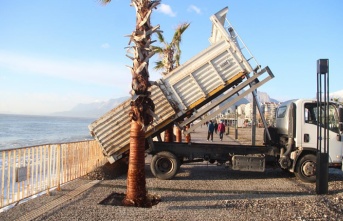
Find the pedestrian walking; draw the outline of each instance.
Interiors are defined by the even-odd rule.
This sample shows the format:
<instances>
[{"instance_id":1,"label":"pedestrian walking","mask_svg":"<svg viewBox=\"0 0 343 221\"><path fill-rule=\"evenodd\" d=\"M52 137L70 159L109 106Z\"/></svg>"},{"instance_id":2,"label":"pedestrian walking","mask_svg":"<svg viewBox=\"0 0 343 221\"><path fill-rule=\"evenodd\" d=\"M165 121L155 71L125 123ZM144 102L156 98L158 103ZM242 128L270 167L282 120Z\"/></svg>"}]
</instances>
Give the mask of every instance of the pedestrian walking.
<instances>
[{"instance_id":1,"label":"pedestrian walking","mask_svg":"<svg viewBox=\"0 0 343 221\"><path fill-rule=\"evenodd\" d=\"M215 122L214 125L214 131L217 135L218 126L217 122Z\"/></svg>"},{"instance_id":2,"label":"pedestrian walking","mask_svg":"<svg viewBox=\"0 0 343 221\"><path fill-rule=\"evenodd\" d=\"M223 139L223 135L225 131L225 125L222 120L221 122L218 126L219 135L221 142Z\"/></svg>"},{"instance_id":3,"label":"pedestrian walking","mask_svg":"<svg viewBox=\"0 0 343 221\"><path fill-rule=\"evenodd\" d=\"M207 140L208 142L210 138L213 143L213 135L214 129L214 125L211 119L210 122L208 124L208 133Z\"/></svg>"}]
</instances>

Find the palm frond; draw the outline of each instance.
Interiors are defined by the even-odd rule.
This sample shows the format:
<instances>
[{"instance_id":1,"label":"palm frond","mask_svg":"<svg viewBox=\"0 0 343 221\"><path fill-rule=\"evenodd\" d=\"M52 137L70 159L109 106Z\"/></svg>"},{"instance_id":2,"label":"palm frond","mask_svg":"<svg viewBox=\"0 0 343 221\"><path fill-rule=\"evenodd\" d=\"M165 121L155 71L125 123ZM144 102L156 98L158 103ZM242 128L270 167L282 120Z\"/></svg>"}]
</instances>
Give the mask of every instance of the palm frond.
<instances>
[{"instance_id":1,"label":"palm frond","mask_svg":"<svg viewBox=\"0 0 343 221\"><path fill-rule=\"evenodd\" d=\"M180 60L181 52L180 47L181 37L185 30L189 27L190 23L182 23L176 29L172 40L171 43L167 43L164 38L164 37L161 33L157 32L158 38L158 39L162 44L163 42L163 47L160 47L152 46L152 50L160 55L161 58L162 59L154 63L157 65L153 68L156 70L164 70L164 73L167 73L171 71L176 67L180 66Z\"/></svg>"},{"instance_id":2,"label":"palm frond","mask_svg":"<svg viewBox=\"0 0 343 221\"><path fill-rule=\"evenodd\" d=\"M164 49L160 47L156 46L151 46L152 51L156 52L154 53L162 54Z\"/></svg>"},{"instance_id":3,"label":"palm frond","mask_svg":"<svg viewBox=\"0 0 343 221\"><path fill-rule=\"evenodd\" d=\"M110 0L98 0L99 2L105 5L106 4L110 3L112 1Z\"/></svg>"},{"instance_id":4,"label":"palm frond","mask_svg":"<svg viewBox=\"0 0 343 221\"><path fill-rule=\"evenodd\" d=\"M174 57L175 57L175 67L176 69L179 65L180 67L180 60L181 50L178 54L177 52Z\"/></svg>"},{"instance_id":5,"label":"palm frond","mask_svg":"<svg viewBox=\"0 0 343 221\"><path fill-rule=\"evenodd\" d=\"M180 24L177 28L175 32L172 40L173 44L179 44L181 41L181 37L184 31L187 30L188 26L189 28L190 23L182 23L184 24Z\"/></svg>"},{"instance_id":6,"label":"palm frond","mask_svg":"<svg viewBox=\"0 0 343 221\"><path fill-rule=\"evenodd\" d=\"M161 32L157 32L157 34L159 42L164 43L165 43L164 37L162 33Z\"/></svg>"},{"instance_id":7,"label":"palm frond","mask_svg":"<svg viewBox=\"0 0 343 221\"><path fill-rule=\"evenodd\" d=\"M163 70L164 69L164 65L162 61L157 61L156 63L155 61L155 65L154 69L157 70Z\"/></svg>"},{"instance_id":8,"label":"palm frond","mask_svg":"<svg viewBox=\"0 0 343 221\"><path fill-rule=\"evenodd\" d=\"M180 25L179 25L174 35L173 40L173 45L175 49L174 57L175 63L175 67L178 67L180 64L180 59L181 55L180 44L182 39L182 35L187 28L189 27L190 23L184 23Z\"/></svg>"}]
</instances>

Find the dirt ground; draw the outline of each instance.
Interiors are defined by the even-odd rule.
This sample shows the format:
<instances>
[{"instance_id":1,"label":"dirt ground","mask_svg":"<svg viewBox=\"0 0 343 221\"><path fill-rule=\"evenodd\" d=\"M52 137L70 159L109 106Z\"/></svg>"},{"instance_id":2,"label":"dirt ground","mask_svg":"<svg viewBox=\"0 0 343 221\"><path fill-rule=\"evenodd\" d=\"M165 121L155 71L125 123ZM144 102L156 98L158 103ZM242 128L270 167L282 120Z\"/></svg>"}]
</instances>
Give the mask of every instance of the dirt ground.
<instances>
[{"instance_id":1,"label":"dirt ground","mask_svg":"<svg viewBox=\"0 0 343 221\"><path fill-rule=\"evenodd\" d=\"M252 127L246 127L244 128L237 128L237 141L244 145L251 145L252 143ZM263 145L264 135L264 128L258 128L257 126L256 131L256 136L255 144L258 145ZM229 135L231 138L235 139L236 135L236 130L234 127L230 127L228 136Z\"/></svg>"}]
</instances>

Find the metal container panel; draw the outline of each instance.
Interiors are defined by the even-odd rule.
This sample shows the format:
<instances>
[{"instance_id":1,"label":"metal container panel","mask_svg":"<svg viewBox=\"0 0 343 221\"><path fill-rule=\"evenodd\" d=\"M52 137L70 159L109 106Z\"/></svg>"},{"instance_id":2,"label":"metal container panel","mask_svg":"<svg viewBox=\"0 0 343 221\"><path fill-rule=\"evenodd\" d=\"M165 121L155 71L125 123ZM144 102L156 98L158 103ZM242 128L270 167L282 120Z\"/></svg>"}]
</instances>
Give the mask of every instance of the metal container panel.
<instances>
[{"instance_id":1,"label":"metal container panel","mask_svg":"<svg viewBox=\"0 0 343 221\"><path fill-rule=\"evenodd\" d=\"M91 133L100 144L103 150L104 155L108 157L114 155L118 152L123 153L129 149L130 135L130 122L129 113L131 109L130 105L131 99L129 99L120 105L108 112L88 126ZM151 97L154 102L155 106L155 114L159 116L159 119L154 121L153 125L149 126L147 129L146 136L148 136L152 133L157 129L162 126L164 122L174 116L175 112L171 105L166 98L163 93L161 89L157 86L153 86L151 89L152 94Z\"/></svg>"},{"instance_id":2,"label":"metal container panel","mask_svg":"<svg viewBox=\"0 0 343 221\"><path fill-rule=\"evenodd\" d=\"M205 99L214 94L219 87L225 87L235 76L249 73L250 67L245 67L241 60L241 55L239 51L232 47L226 40L223 40L215 43L184 64L167 75L163 77L163 81L167 87L172 92L174 101L179 104L179 108L185 112L192 108L201 99Z\"/></svg>"}]
</instances>

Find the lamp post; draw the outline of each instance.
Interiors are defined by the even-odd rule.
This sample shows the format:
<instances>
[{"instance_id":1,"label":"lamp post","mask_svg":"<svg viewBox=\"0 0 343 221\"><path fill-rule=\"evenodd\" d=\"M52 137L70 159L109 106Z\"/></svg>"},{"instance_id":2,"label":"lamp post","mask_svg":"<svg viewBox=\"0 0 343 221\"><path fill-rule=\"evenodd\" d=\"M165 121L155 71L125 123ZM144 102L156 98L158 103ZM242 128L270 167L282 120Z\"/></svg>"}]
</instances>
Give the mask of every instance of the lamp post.
<instances>
[{"instance_id":1,"label":"lamp post","mask_svg":"<svg viewBox=\"0 0 343 221\"><path fill-rule=\"evenodd\" d=\"M329 59L318 59L317 62L317 118L317 151L316 174L316 194L328 194L328 164L329 140L328 120L329 114Z\"/></svg>"},{"instance_id":2,"label":"lamp post","mask_svg":"<svg viewBox=\"0 0 343 221\"><path fill-rule=\"evenodd\" d=\"M238 137L238 117L237 108L237 104L235 107L235 138L237 141Z\"/></svg>"},{"instance_id":3,"label":"lamp post","mask_svg":"<svg viewBox=\"0 0 343 221\"><path fill-rule=\"evenodd\" d=\"M230 116L230 111L229 109L227 114L226 115L227 132L227 135L229 135L230 128L230 124L229 120Z\"/></svg>"}]
</instances>

